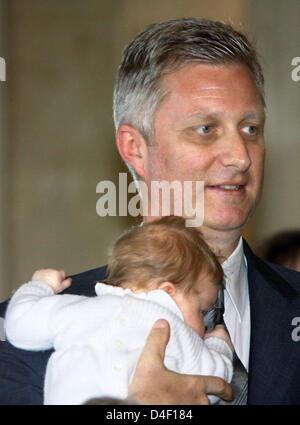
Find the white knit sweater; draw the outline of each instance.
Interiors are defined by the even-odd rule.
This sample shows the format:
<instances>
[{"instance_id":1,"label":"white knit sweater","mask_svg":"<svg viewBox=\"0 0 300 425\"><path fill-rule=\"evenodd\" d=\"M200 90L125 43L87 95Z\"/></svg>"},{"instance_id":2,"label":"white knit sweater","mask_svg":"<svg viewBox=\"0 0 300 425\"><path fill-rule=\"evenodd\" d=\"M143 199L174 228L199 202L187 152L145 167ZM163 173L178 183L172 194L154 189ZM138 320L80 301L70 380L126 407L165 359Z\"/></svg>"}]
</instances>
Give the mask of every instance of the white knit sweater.
<instances>
[{"instance_id":1,"label":"white knit sweater","mask_svg":"<svg viewBox=\"0 0 300 425\"><path fill-rule=\"evenodd\" d=\"M5 321L5 328L7 339L18 348L33 350L55 349L48 362L45 379L44 404L81 404L94 397L107 397L126 398L128 394L128 387L131 381L140 355L149 332L155 321L160 318L167 319L170 324L171 332L170 340L166 349L165 364L167 368L180 373L218 376L230 382L232 375L232 353L230 347L223 340L214 337L204 340L185 324L181 312L174 301L166 292L159 290L136 294L129 290L98 283L95 288L97 297L88 297L68 294L55 296L49 285L40 281L34 281L23 285L15 292L8 306ZM210 397L211 402L215 402L217 397Z\"/></svg>"}]
</instances>

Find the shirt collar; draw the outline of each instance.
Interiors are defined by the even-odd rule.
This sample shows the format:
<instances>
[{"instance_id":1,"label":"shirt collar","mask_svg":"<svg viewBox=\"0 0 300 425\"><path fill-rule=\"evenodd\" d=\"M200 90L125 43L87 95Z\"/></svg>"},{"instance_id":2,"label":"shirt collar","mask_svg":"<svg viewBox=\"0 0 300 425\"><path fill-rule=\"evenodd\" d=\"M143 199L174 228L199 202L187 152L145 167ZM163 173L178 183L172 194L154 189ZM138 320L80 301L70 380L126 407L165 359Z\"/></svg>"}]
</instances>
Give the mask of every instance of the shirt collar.
<instances>
[{"instance_id":1,"label":"shirt collar","mask_svg":"<svg viewBox=\"0 0 300 425\"><path fill-rule=\"evenodd\" d=\"M240 322L242 320L246 307L248 296L247 271L247 264L246 259L244 255L243 248L243 241L241 236L238 244L236 248L230 256L226 259L222 265L223 270L225 275L225 293L227 292L231 300L234 307L238 314Z\"/></svg>"},{"instance_id":2,"label":"shirt collar","mask_svg":"<svg viewBox=\"0 0 300 425\"><path fill-rule=\"evenodd\" d=\"M140 292L136 293L132 292L130 288L123 288L116 286L105 284L98 282L95 286L95 291L98 296L109 295L115 295L120 297L131 296L135 298L141 299L159 304L171 311L178 316L184 321L184 319L181 311L171 296L164 291L159 289L151 290L147 292Z\"/></svg>"}]
</instances>

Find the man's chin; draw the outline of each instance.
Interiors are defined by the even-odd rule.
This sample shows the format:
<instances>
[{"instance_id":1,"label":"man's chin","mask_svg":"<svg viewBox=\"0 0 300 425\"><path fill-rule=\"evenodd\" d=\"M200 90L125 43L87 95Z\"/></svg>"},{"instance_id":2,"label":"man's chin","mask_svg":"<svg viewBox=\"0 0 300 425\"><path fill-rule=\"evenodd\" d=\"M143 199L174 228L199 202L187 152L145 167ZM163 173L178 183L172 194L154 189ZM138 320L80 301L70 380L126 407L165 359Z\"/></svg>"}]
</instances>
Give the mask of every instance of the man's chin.
<instances>
[{"instance_id":1,"label":"man's chin","mask_svg":"<svg viewBox=\"0 0 300 425\"><path fill-rule=\"evenodd\" d=\"M230 219L226 220L213 221L204 219L203 226L202 224L201 229L210 229L217 232L240 232L241 235L243 232L248 222L248 217L243 219L233 220L232 217Z\"/></svg>"}]
</instances>

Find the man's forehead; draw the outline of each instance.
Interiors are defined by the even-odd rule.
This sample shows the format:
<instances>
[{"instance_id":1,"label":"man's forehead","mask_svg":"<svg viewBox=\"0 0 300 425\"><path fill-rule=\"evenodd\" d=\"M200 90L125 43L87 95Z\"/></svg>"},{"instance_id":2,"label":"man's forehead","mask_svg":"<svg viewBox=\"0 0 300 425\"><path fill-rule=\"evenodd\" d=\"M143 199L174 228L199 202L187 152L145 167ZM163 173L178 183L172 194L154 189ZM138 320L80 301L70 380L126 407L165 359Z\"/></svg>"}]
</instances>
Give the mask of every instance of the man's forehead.
<instances>
[{"instance_id":1,"label":"man's forehead","mask_svg":"<svg viewBox=\"0 0 300 425\"><path fill-rule=\"evenodd\" d=\"M165 75L160 83L165 92L164 100L161 105L167 103L180 104L184 100L186 105L195 105L188 111L186 111L186 118L192 121L198 118L217 118L224 112L223 108L225 109L232 106L232 109L241 107L241 113L251 119L258 119L261 121L265 119L265 114L262 100L253 78L247 67L242 64L229 64L217 65L198 63L192 63L184 66L178 70Z\"/></svg>"}]
</instances>

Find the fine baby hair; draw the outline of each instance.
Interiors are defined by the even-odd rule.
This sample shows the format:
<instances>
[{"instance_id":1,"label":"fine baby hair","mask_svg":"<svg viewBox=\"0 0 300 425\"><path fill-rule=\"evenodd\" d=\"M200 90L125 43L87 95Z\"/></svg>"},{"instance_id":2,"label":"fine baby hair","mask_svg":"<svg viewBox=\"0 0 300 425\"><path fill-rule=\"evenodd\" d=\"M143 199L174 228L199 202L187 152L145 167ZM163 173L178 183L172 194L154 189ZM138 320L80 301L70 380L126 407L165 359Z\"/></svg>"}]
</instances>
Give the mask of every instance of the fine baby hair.
<instances>
[{"instance_id":1,"label":"fine baby hair","mask_svg":"<svg viewBox=\"0 0 300 425\"><path fill-rule=\"evenodd\" d=\"M201 232L195 228L186 226L184 218L177 216L167 216L131 229L119 238L114 245L109 261L107 274L103 282L115 286L128 286L132 283L141 288L150 289L165 281L171 282L179 286L185 292L190 291L203 273L214 277L217 286L223 282L223 270L217 258L202 238Z\"/></svg>"}]
</instances>

